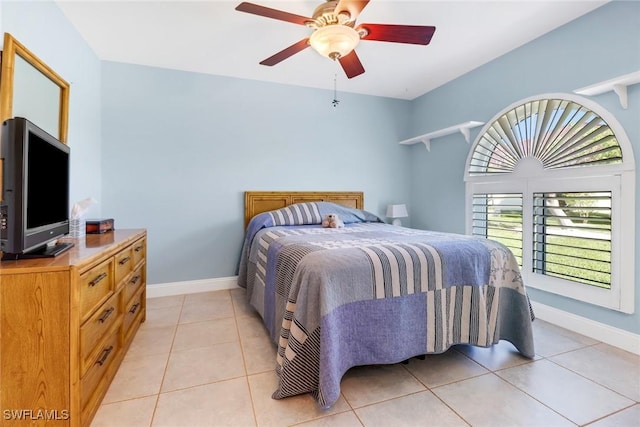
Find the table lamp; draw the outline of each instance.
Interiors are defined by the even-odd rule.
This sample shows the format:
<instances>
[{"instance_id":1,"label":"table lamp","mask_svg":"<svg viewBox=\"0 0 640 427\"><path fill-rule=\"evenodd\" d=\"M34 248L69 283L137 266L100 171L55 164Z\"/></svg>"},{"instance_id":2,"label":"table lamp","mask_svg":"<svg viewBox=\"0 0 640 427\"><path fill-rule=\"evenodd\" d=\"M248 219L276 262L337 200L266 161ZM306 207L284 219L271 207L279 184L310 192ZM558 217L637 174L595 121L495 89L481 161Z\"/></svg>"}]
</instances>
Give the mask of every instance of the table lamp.
<instances>
[{"instance_id":1,"label":"table lamp","mask_svg":"<svg viewBox=\"0 0 640 427\"><path fill-rule=\"evenodd\" d=\"M393 219L392 224L398 226L402 225L400 218L408 217L407 209L405 204L393 204L387 206L386 216Z\"/></svg>"}]
</instances>

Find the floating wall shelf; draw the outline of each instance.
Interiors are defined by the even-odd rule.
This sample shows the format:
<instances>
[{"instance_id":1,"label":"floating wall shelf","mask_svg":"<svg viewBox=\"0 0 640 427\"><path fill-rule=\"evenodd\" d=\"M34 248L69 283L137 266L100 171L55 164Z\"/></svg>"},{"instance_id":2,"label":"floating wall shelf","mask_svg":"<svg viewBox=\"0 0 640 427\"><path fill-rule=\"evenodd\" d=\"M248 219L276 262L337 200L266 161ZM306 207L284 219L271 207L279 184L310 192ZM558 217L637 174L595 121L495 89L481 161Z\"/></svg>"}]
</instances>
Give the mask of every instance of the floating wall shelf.
<instances>
[{"instance_id":1,"label":"floating wall shelf","mask_svg":"<svg viewBox=\"0 0 640 427\"><path fill-rule=\"evenodd\" d=\"M628 105L627 94L627 87L636 84L640 83L640 70L632 73L624 75L608 80L575 90L573 92L581 95L592 96L601 94L606 92L613 91L618 95L622 108L627 109Z\"/></svg>"},{"instance_id":2,"label":"floating wall shelf","mask_svg":"<svg viewBox=\"0 0 640 427\"><path fill-rule=\"evenodd\" d=\"M432 139L460 132L464 137L466 142L470 144L470 129L484 124L484 122L474 121L469 121L460 124L435 131L413 138L401 141L398 143L405 145L412 145L420 142L424 143L427 150L430 151L430 143Z\"/></svg>"}]
</instances>

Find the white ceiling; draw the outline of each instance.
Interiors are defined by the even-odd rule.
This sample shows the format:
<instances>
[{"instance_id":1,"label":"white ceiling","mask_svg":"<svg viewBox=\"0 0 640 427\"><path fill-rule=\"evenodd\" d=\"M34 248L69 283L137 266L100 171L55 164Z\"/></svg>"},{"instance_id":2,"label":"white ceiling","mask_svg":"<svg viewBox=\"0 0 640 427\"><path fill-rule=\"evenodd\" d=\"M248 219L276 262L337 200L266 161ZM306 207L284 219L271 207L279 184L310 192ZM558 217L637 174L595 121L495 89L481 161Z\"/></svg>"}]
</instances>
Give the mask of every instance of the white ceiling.
<instances>
[{"instance_id":1,"label":"white ceiling","mask_svg":"<svg viewBox=\"0 0 640 427\"><path fill-rule=\"evenodd\" d=\"M436 26L436 31L430 44L426 46L370 41L361 41L356 50L366 72L352 79L347 79L339 65L308 48L273 67L259 65L260 61L308 36L311 30L303 26L240 12L234 9L240 1L207 0L203 1L168 0L121 1L107 0L58 0L59 6L101 60L113 61L333 90L335 76L339 91L411 100L604 4L607 0L592 1L572 0L508 0L496 1L474 0L426 0L416 1L394 0L371 0L355 23L382 23ZM324 0L274 1L255 0L254 3L304 16L312 16L314 8Z\"/></svg>"}]
</instances>

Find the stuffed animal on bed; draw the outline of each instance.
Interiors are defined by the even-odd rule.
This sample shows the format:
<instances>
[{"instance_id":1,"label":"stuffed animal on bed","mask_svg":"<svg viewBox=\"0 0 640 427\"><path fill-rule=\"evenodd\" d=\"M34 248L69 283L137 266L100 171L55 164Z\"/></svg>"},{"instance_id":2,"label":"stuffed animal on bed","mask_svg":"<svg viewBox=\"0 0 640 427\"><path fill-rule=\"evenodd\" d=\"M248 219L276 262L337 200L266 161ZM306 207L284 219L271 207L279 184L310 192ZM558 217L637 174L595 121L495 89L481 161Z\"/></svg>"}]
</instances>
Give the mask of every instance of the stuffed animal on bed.
<instances>
[{"instance_id":1,"label":"stuffed animal on bed","mask_svg":"<svg viewBox=\"0 0 640 427\"><path fill-rule=\"evenodd\" d=\"M344 222L339 218L338 214L326 214L322 222L322 226L326 228L343 228L344 226Z\"/></svg>"}]
</instances>

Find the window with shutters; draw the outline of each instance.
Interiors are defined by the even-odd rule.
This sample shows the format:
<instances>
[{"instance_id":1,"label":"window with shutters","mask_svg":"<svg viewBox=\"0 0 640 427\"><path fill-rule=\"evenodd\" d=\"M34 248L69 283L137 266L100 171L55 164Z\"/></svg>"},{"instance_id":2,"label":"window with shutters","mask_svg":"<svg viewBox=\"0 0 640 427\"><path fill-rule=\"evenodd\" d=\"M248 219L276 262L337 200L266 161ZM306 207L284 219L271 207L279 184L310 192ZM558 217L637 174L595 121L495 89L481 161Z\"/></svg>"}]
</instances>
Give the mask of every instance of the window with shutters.
<instances>
[{"instance_id":1,"label":"window with shutters","mask_svg":"<svg viewBox=\"0 0 640 427\"><path fill-rule=\"evenodd\" d=\"M472 227L472 234L500 241L508 247L514 254L520 266L522 266L522 194L512 193L474 193L472 205L473 218Z\"/></svg>"},{"instance_id":2,"label":"window with shutters","mask_svg":"<svg viewBox=\"0 0 640 427\"><path fill-rule=\"evenodd\" d=\"M611 289L611 191L595 192L571 193L542 192L533 194L533 227L532 272L558 277L589 285Z\"/></svg>"},{"instance_id":3,"label":"window with shutters","mask_svg":"<svg viewBox=\"0 0 640 427\"><path fill-rule=\"evenodd\" d=\"M499 241L511 249L519 263L527 286L629 313L634 312L635 166L631 145L623 129L612 115L597 104L586 99L566 94L554 94L526 99L510 106L498 114L482 128L469 153L465 175L467 199L467 233Z\"/></svg>"}]
</instances>

